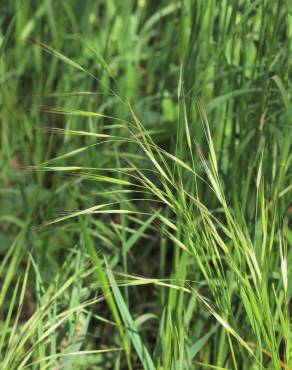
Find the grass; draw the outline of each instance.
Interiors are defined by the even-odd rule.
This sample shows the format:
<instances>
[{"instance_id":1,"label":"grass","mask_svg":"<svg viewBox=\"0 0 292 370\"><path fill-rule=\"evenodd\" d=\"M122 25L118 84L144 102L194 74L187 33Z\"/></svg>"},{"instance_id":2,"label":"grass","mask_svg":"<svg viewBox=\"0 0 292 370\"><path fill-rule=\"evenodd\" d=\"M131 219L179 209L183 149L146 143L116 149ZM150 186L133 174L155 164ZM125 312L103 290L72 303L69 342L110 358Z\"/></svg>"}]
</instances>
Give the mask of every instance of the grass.
<instances>
[{"instance_id":1,"label":"grass","mask_svg":"<svg viewBox=\"0 0 292 370\"><path fill-rule=\"evenodd\" d=\"M96 1L12 0L0 5L1 207L0 212L0 369L148 369L292 369L291 300L292 291L291 174L292 145L291 66L292 7L288 1L244 0Z\"/></svg>"}]
</instances>

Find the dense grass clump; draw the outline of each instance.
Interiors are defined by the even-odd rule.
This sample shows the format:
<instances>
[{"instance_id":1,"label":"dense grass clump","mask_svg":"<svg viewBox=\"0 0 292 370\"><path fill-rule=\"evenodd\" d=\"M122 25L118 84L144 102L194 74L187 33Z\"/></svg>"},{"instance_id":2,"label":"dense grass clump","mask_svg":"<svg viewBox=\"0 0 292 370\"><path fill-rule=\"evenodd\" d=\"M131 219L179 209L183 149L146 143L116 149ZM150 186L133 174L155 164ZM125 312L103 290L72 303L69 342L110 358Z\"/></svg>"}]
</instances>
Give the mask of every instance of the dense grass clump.
<instances>
[{"instance_id":1,"label":"dense grass clump","mask_svg":"<svg viewBox=\"0 0 292 370\"><path fill-rule=\"evenodd\" d=\"M161 369L292 369L291 298L292 235L291 228L292 200L291 193L292 143L291 66L292 9L289 1L247 0L62 0L10 0L0 4L1 207L0 212L0 370L34 369Z\"/></svg>"}]
</instances>

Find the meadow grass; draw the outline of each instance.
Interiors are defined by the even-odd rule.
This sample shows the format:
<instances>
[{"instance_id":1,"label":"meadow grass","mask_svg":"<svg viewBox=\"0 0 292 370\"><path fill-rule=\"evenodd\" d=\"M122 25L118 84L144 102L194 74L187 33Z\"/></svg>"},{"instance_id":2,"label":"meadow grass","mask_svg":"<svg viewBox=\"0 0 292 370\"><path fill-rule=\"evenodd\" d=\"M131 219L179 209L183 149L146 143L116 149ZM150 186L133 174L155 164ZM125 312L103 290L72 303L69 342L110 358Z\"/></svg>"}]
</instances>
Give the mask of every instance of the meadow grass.
<instances>
[{"instance_id":1,"label":"meadow grass","mask_svg":"<svg viewBox=\"0 0 292 370\"><path fill-rule=\"evenodd\" d=\"M291 300L292 289L291 176L292 115L291 96L291 57L292 9L289 1L245 0L96 0L41 0L12 0L0 5L1 206L0 213L0 370L29 369L161 369L292 369Z\"/></svg>"}]
</instances>

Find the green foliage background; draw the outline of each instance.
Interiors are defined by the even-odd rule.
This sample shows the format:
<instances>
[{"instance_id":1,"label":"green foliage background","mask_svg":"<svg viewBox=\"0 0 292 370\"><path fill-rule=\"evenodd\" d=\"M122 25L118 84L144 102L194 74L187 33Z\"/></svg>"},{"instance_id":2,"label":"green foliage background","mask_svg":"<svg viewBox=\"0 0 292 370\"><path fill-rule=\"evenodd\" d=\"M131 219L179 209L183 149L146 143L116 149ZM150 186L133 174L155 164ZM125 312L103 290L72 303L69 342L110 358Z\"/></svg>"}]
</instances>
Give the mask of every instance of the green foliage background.
<instances>
[{"instance_id":1,"label":"green foliage background","mask_svg":"<svg viewBox=\"0 0 292 370\"><path fill-rule=\"evenodd\" d=\"M287 369L292 368L291 320L289 310L292 292L291 273L292 246L291 147L292 140L291 69L292 8L290 1L244 0L61 0L11 0L0 3L0 66L1 178L0 219L0 368L9 370L26 368L35 369Z\"/></svg>"}]
</instances>

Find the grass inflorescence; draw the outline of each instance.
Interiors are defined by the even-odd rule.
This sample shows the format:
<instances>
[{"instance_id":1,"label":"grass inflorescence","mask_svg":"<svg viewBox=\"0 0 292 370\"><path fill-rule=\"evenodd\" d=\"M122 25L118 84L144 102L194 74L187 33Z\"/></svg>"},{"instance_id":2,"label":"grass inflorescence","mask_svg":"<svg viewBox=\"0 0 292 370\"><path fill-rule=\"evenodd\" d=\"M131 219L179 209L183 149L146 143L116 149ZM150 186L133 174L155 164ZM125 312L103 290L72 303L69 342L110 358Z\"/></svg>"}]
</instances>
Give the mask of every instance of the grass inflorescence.
<instances>
[{"instance_id":1,"label":"grass inflorescence","mask_svg":"<svg viewBox=\"0 0 292 370\"><path fill-rule=\"evenodd\" d=\"M292 9L289 1L245 0L138 0L58 1L12 0L0 5L1 206L0 213L0 368L6 370L33 369L161 369L292 369L291 301L292 289L291 177L292 143L291 66Z\"/></svg>"}]
</instances>

